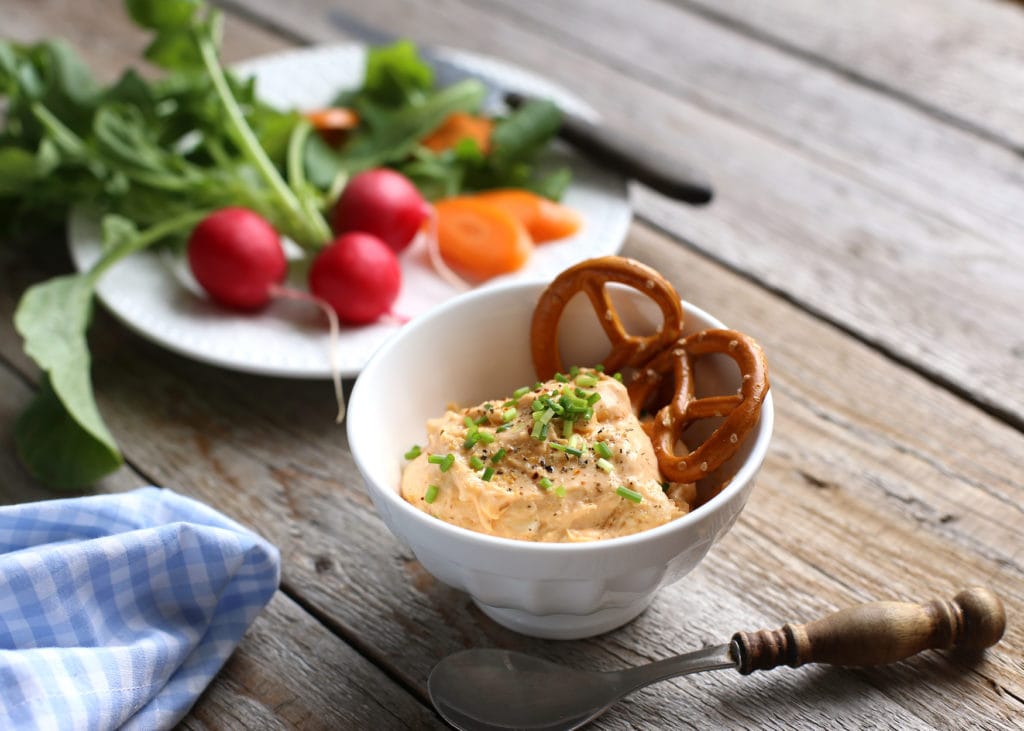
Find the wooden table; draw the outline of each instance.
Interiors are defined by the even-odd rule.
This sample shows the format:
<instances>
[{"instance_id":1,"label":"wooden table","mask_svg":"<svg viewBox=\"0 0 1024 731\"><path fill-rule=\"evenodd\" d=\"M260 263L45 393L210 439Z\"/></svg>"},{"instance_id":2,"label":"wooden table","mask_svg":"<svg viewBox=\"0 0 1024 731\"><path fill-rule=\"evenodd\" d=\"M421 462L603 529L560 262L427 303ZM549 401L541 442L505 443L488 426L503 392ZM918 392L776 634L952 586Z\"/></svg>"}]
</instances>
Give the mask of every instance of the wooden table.
<instances>
[{"instance_id":1,"label":"wooden table","mask_svg":"<svg viewBox=\"0 0 1024 731\"><path fill-rule=\"evenodd\" d=\"M718 194L712 206L694 209L634 188L636 219L623 252L661 269L685 297L760 340L769 356L777 418L774 440L757 488L736 526L689 577L661 592L650 609L629 626L593 640L560 643L522 638L486 620L464 595L435 582L385 529L364 492L324 384L239 375L186 360L146 343L100 311L91 332L98 402L130 464L94 489L113 492L152 482L197 498L252 527L282 549L282 587L182 725L186 728L442 728L426 697L426 676L438 658L465 647L513 647L579 667L611 668L654 660L723 640L735 630L779 626L864 600L947 598L966 585L985 584L1002 594L1010 621L1003 641L979 659L931 651L898 665L860 671L811 666L744 677L724 671L667 682L632 695L594 725L598 728L1024 728L1024 220L1024 5L1006 0L859 0L823 5L805 0L632 0L628 2L577 0L381 0L358 2L227 1L226 59L233 61L298 45L357 40L370 28L484 52L547 74L593 104L612 128L627 129L710 173ZM39 383L10 321L23 288L70 266L57 239L27 249L0 248L0 501L11 502L53 496L27 477L14 455L11 426ZM2 34L23 41L63 34L106 80L137 59L146 39L110 0L7 0Z\"/></svg>"}]
</instances>

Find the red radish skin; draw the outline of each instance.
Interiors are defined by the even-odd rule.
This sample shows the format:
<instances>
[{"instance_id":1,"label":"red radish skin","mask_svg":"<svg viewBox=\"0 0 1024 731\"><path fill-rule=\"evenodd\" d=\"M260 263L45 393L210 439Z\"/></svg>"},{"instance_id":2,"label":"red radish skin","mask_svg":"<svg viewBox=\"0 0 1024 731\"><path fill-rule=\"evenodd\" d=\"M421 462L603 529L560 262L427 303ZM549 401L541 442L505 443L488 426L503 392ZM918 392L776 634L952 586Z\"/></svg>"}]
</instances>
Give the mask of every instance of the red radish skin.
<instances>
[{"instance_id":1,"label":"red radish skin","mask_svg":"<svg viewBox=\"0 0 1024 731\"><path fill-rule=\"evenodd\" d=\"M377 236L363 232L350 232L342 235L318 254L311 267L309 275L309 289L316 297L325 302L335 311L341 321L351 325L369 324L390 312L401 287L401 269L395 252Z\"/></svg>"},{"instance_id":2,"label":"red radish skin","mask_svg":"<svg viewBox=\"0 0 1024 731\"><path fill-rule=\"evenodd\" d=\"M359 231L374 235L390 247L396 254L407 248L431 213L431 208L410 180L396 171L385 168L376 168L356 174L346 185L333 211L333 227L336 234Z\"/></svg>"},{"instance_id":3,"label":"red radish skin","mask_svg":"<svg viewBox=\"0 0 1024 731\"><path fill-rule=\"evenodd\" d=\"M287 264L279 235L269 222L253 211L239 207L230 207L216 211L201 221L193 231L188 241L187 254L191 270L195 278L214 301L229 308L241 310L257 310L267 305L271 298L273 289L286 277Z\"/></svg>"}]
</instances>

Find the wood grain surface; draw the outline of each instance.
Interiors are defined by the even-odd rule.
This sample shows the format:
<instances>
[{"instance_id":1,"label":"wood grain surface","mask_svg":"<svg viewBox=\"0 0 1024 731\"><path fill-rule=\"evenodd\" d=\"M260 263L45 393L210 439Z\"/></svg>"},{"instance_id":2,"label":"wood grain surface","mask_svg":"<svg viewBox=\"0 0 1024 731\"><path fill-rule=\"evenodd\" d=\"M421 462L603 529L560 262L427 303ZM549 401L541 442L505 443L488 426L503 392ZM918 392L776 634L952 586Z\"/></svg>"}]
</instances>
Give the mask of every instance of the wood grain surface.
<instances>
[{"instance_id":1,"label":"wood grain surface","mask_svg":"<svg viewBox=\"0 0 1024 731\"><path fill-rule=\"evenodd\" d=\"M719 195L711 207L691 210L635 188L637 218L623 252L657 268L689 299L761 342L768 357L776 411L776 433L758 484L738 523L689 577L661 591L650 609L625 628L588 641L552 642L519 637L485 618L465 595L436 582L386 530L364 491L341 428L334 425L330 383L272 379L223 371L170 354L129 333L100 309L90 335L98 403L130 464L95 489L113 492L152 482L195 497L260 532L283 552L282 588L183 724L183 728L424 728L444 726L428 705L425 677L439 658L458 649L487 645L525 650L572 666L607 669L654 660L726 640L734 633L805 622L859 601L947 599L966 586L986 584L1001 594L1009 620L1004 640L983 656L929 651L897 665L857 670L815 666L742 676L727 670L653 685L616 705L594 728L1022 728L1024 695L1024 391L1020 387L1024 342L1018 316L1024 277L1024 166L1010 145L1015 101L988 92L1012 90L1013 78L954 77L969 104L952 104L947 87L926 83L925 64L938 58L935 29L921 30L883 61L858 58L845 44L825 42L851 10L804 25L817 31L782 45L716 15L739 16L738 4L724 3L712 18L694 2L379 1L372 3L227 3L226 58L236 60L301 43L357 39L368 27L492 54L548 74L596 106L612 126L634 129L667 155L679 155L709 171ZM0 245L0 503L51 497L25 474L14 453L11 431L38 378L10 324L14 305L26 285L69 267L59 233L26 249ZM144 39L109 1L13 0L1 35L26 40L62 33L106 79L137 58ZM978 10L971 29L1007 11L1002 0L963 0L960 6ZM860 27L862 48L893 38L894 29ZM743 22L770 31L765 13L750 11ZM989 135L972 129L986 104ZM964 124L931 112L931 107L957 111ZM922 3L906 3L898 15L924 12ZM801 2L779 4L799 18Z\"/></svg>"},{"instance_id":2,"label":"wood grain surface","mask_svg":"<svg viewBox=\"0 0 1024 731\"><path fill-rule=\"evenodd\" d=\"M784 0L762 4L742 0L673 0L682 7L700 8L724 25L803 55L836 71L879 88L938 117L1024 153L1024 11L1019 0L980 2L973 0L905 0L896 6L883 0L831 4L827 13L811 0Z\"/></svg>"},{"instance_id":3,"label":"wood grain surface","mask_svg":"<svg viewBox=\"0 0 1024 731\"><path fill-rule=\"evenodd\" d=\"M312 43L356 39L368 30L410 34L427 43L455 45L499 56L559 81L597 108L611 126L629 130L643 140L674 140L664 151L708 171L715 188L729 192L707 208L691 208L641 191L635 198L638 214L694 248L818 313L1005 418L1024 427L1024 390L1006 388L1024 364L1024 344L1014 314L1024 262L1024 208L1020 204L1024 164L1019 156L801 60L727 32L716 25L659 2L619 3L443 0L407 8L404 0L388 0L340 7L328 0L307 0L301 15L272 0L251 0L241 7ZM965 167L986 180L978 185L963 179ZM982 217L988 224L967 224Z\"/></svg>"}]
</instances>

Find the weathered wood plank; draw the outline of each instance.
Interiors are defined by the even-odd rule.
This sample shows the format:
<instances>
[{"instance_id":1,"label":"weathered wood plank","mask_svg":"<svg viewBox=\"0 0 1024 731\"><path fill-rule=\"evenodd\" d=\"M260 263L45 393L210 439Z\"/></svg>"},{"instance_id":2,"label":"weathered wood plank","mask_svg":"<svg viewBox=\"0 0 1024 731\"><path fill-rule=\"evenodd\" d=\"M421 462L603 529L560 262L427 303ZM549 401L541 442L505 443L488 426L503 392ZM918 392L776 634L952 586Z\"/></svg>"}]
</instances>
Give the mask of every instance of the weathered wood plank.
<instances>
[{"instance_id":1,"label":"weathered wood plank","mask_svg":"<svg viewBox=\"0 0 1024 731\"><path fill-rule=\"evenodd\" d=\"M784 0L780 2L760 3L738 0L673 0L677 5L698 9L723 23L829 63L835 70L914 102L940 118L952 119L1024 154L1024 10L1019 3L1005 0L912 0L896 3L879 0L864 0L830 3L827 10L812 0Z\"/></svg>"},{"instance_id":2,"label":"weathered wood plank","mask_svg":"<svg viewBox=\"0 0 1024 731\"><path fill-rule=\"evenodd\" d=\"M154 481L197 497L257 528L283 548L286 586L421 692L427 671L438 657L459 647L486 644L520 647L579 666L608 667L667 656L745 629L804 619L857 600L951 594L963 584L984 581L1002 591L1012 618L1024 609L1019 541L1024 478L1016 456L1024 449L1019 435L796 308L644 228L636 228L626 251L661 267L686 296L761 340L769 353L779 418L776 440L755 496L736 527L691 578L663 592L650 611L629 627L604 638L574 644L525 641L485 620L462 595L437 584L387 535L360 486L341 432L331 424L330 385L279 381L220 372L158 351L100 316L95 331L100 405L133 462ZM977 666L934 653L893 668L854 672L811 668L744 678L713 673L644 690L615 709L598 727L624 728L641 722L656 727L704 726L813 728L842 725L910 728L1013 725L1021 710L1022 629L1011 622L1009 636ZM0 357L18 360L6 308L0 314ZM230 702L213 721L231 725Z\"/></svg>"},{"instance_id":3,"label":"weathered wood plank","mask_svg":"<svg viewBox=\"0 0 1024 731\"><path fill-rule=\"evenodd\" d=\"M842 137L831 140L829 156L798 146L799 110L815 108L821 94L838 101L845 87L834 79L802 108L798 92L791 100L797 110L782 131L765 134L773 115L750 108L745 117L762 114L756 126L728 110L692 105L688 87L671 84L677 44L661 37L659 56L644 67L632 58L651 58L645 47L652 32L642 12L632 19L632 5L603 4L593 26L587 13L560 19L558 7L537 6L532 13L509 15L500 8L449 0L413 7L401 0L384 0L344 10L350 26L371 25L432 43L459 45L508 59L560 80L600 109L612 127L630 128L665 154L681 154L712 173L719 195L711 207L693 210L640 190L635 199L639 214L720 261L811 309L1017 424L1024 424L1024 393L1005 388L1021 365L1021 350L1015 318L1024 254L1014 243L1024 231L1018 201L1024 194L1024 163L989 145L978 163L968 156L942 156L942 145L914 159L936 159L944 170L987 170L987 159L995 158L994 168L977 174L994 182L1000 212L992 215L989 206L951 205L949 196L928 204L927 186L935 171L905 175L897 163L876 174L871 158L858 162L858 148L874 146L889 128L850 148ZM269 0L254 0L244 8L314 42L347 37L326 19L339 15L326 0L311 2L301 19ZM868 118L850 117L845 101L831 120L870 126L873 111L898 116L902 139L912 145L914 124L965 152L982 144L876 97L864 111ZM773 70L789 69L794 90L821 80L820 73L775 53ZM705 22L675 10L677 22L704 24L701 33L722 33ZM697 34L685 46L690 54L714 42ZM822 123L813 142L819 149L827 143L829 123ZM718 95L729 93L730 75L718 75ZM659 59L668 59L667 70L649 78ZM557 35L538 19L559 18ZM582 44L580 37L600 32L600 42ZM637 28L636 35L617 33L624 27ZM967 220L992 222L982 229ZM968 211L962 221L949 211ZM780 93L773 104L780 107L786 97ZM845 84L862 97L868 93ZM322 22L308 22L315 13Z\"/></svg>"},{"instance_id":4,"label":"weathered wood plank","mask_svg":"<svg viewBox=\"0 0 1024 731\"><path fill-rule=\"evenodd\" d=\"M66 38L87 61L101 81L108 82L118 77L127 66L140 67L148 73L155 73L153 69L140 59L151 35L133 24L125 12L123 2L96 0L77 2L73 0L13 0L4 3L3 39L27 43L54 38ZM224 59L232 61L278 50L290 45L278 36L259 27L227 15L223 48Z\"/></svg>"},{"instance_id":5,"label":"weathered wood plank","mask_svg":"<svg viewBox=\"0 0 1024 731\"><path fill-rule=\"evenodd\" d=\"M282 593L278 592L247 633L242 643L181 725L183 729L242 729L285 728L319 730L370 728L376 729L445 728L443 722L429 709L382 674L380 670L329 631Z\"/></svg>"},{"instance_id":6,"label":"weathered wood plank","mask_svg":"<svg viewBox=\"0 0 1024 731\"><path fill-rule=\"evenodd\" d=\"M1024 479L1012 456L1023 450L1022 437L819 322L644 229L637 229L627 251L659 266L696 301L763 341L769 355L779 418L774 446L756 494L734 530L691 578L664 591L648 614L609 638L573 643L531 642L497 627L474 609L466 597L434 582L386 532L362 489L340 430L331 423L331 393L327 383L297 383L222 372L163 353L102 318L95 339L99 404L132 461L155 481L201 499L260 531L283 549L285 587L337 623L339 631L420 690L434 661L460 647L495 644L524 649L579 666L611 667L660 657L722 639L733 631L802 620L852 602L878 598L914 599L953 593L964 584L988 582L1003 594L1012 616L1024 608L1024 571L1018 549ZM932 654L895 669L848 673L812 668L745 679L719 674L658 686L635 696L610 716L606 727L617 728L639 720L657 725L711 723L755 729L783 717L795 727L819 727L841 716L883 726L888 718L906 728L941 726L943 716L967 723L1014 718L1023 689L1016 668L1022 659L1023 629L1012 624L1007 639L976 668ZM691 703L694 687L705 700Z\"/></svg>"}]
</instances>

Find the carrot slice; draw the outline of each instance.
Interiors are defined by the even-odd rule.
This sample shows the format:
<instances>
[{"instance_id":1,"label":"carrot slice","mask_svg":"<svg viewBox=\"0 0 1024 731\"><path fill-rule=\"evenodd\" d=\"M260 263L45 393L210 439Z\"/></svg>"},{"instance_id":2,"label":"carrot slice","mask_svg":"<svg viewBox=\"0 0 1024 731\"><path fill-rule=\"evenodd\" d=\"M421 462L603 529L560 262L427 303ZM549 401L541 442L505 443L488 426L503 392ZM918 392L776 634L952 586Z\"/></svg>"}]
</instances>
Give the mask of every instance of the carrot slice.
<instances>
[{"instance_id":1,"label":"carrot slice","mask_svg":"<svg viewBox=\"0 0 1024 731\"><path fill-rule=\"evenodd\" d=\"M462 112L452 112L442 124L430 133L422 140L421 144L437 152L455 147L461 140L466 138L474 140L481 151L487 153L490 147L490 138L494 123L490 119Z\"/></svg>"},{"instance_id":2,"label":"carrot slice","mask_svg":"<svg viewBox=\"0 0 1024 731\"><path fill-rule=\"evenodd\" d=\"M478 199L501 208L520 220L535 243L547 242L571 236L582 227L583 219L577 211L525 189L496 189L475 194Z\"/></svg>"},{"instance_id":3,"label":"carrot slice","mask_svg":"<svg viewBox=\"0 0 1024 731\"><path fill-rule=\"evenodd\" d=\"M357 111L339 106L306 111L304 116L329 145L337 146L344 140L347 133L357 128L360 120Z\"/></svg>"},{"instance_id":4,"label":"carrot slice","mask_svg":"<svg viewBox=\"0 0 1024 731\"><path fill-rule=\"evenodd\" d=\"M528 259L532 250L532 243L523 225L507 211L469 196L458 196L435 202L435 214L437 218L437 236L441 255L450 266L471 279L481 280L518 270Z\"/></svg>"}]
</instances>

